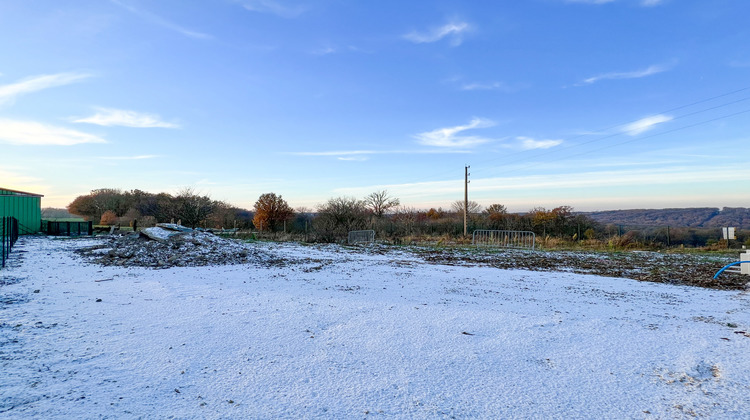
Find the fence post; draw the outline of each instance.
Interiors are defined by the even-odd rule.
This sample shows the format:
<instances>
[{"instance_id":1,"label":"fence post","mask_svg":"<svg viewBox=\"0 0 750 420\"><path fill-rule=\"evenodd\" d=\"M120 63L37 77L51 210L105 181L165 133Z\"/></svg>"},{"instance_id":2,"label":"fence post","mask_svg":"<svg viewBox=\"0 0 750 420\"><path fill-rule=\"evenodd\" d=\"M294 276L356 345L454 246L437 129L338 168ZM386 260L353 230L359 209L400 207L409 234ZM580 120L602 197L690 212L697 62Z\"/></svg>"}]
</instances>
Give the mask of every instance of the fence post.
<instances>
[{"instance_id":1,"label":"fence post","mask_svg":"<svg viewBox=\"0 0 750 420\"><path fill-rule=\"evenodd\" d=\"M670 228L671 227L667 226L667 247L670 247L671 238L670 237Z\"/></svg>"}]
</instances>

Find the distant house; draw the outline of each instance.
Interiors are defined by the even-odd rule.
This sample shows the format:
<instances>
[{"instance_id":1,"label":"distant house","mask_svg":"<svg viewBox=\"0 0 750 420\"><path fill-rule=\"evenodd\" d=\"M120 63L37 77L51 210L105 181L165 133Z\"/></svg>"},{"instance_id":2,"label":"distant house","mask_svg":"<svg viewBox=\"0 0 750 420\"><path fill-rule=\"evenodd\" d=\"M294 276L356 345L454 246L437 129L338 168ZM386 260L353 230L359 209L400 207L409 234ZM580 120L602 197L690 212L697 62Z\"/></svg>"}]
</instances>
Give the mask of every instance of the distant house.
<instances>
[{"instance_id":1,"label":"distant house","mask_svg":"<svg viewBox=\"0 0 750 420\"><path fill-rule=\"evenodd\" d=\"M34 234L39 232L41 228L41 198L44 195L2 188L0 188L0 217L13 217L17 219L19 223L19 234Z\"/></svg>"}]
</instances>

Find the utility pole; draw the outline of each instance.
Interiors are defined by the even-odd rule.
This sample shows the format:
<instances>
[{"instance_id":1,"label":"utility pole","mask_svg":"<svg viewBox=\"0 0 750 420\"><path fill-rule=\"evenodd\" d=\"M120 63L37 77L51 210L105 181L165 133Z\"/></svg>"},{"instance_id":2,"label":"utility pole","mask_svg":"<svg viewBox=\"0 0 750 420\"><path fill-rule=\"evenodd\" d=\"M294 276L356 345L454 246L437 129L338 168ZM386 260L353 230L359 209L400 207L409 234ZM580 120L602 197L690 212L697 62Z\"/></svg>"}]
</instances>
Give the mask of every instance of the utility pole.
<instances>
[{"instance_id":1,"label":"utility pole","mask_svg":"<svg viewBox=\"0 0 750 420\"><path fill-rule=\"evenodd\" d=\"M469 181L468 176L470 175L468 171L471 166L465 165L465 184L464 207L464 236L468 235L467 227L468 213L468 187Z\"/></svg>"}]
</instances>

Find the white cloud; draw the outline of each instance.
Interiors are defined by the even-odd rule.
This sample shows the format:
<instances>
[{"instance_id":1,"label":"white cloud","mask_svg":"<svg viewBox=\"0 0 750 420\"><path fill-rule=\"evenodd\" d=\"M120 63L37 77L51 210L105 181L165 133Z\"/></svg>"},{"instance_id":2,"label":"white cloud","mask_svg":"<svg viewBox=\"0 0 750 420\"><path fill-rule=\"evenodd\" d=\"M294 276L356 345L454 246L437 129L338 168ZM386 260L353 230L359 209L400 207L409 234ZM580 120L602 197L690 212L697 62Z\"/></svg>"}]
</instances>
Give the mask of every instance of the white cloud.
<instances>
[{"instance_id":1,"label":"white cloud","mask_svg":"<svg viewBox=\"0 0 750 420\"><path fill-rule=\"evenodd\" d=\"M113 3L137 15L138 15L155 24L176 32L188 37L198 39L213 39L211 35L191 30L146 11L140 10L119 0L109 0Z\"/></svg>"},{"instance_id":2,"label":"white cloud","mask_svg":"<svg viewBox=\"0 0 750 420\"><path fill-rule=\"evenodd\" d=\"M18 173L19 172L12 172L8 170L0 168L0 177L3 181L3 187L13 189L19 190L23 190L23 187L13 187L16 185L26 185L39 182L41 180L36 177ZM22 168L10 168L15 170L19 170ZM28 170L30 168L24 168Z\"/></svg>"},{"instance_id":3,"label":"white cloud","mask_svg":"<svg viewBox=\"0 0 750 420\"><path fill-rule=\"evenodd\" d=\"M399 154L409 155L414 154L442 154L471 153L464 150L438 150L432 149L426 150L382 150L378 151L370 150L356 150L346 151L342 150L336 151L308 152L293 152L287 154L299 156L309 156L336 157L340 160L367 160L369 155L376 155Z\"/></svg>"},{"instance_id":4,"label":"white cloud","mask_svg":"<svg viewBox=\"0 0 750 420\"><path fill-rule=\"evenodd\" d=\"M150 128L154 127L167 128L180 128L177 124L162 121L159 116L154 114L140 113L135 111L104 108L97 108L98 112L94 115L86 118L73 119L72 122L79 123L86 123L104 126L119 126L141 128Z\"/></svg>"},{"instance_id":5,"label":"white cloud","mask_svg":"<svg viewBox=\"0 0 750 420\"><path fill-rule=\"evenodd\" d=\"M746 179L750 175L750 171L741 164L735 164L724 168L698 171L692 166L674 166L666 168L658 168L594 171L585 171L561 174L557 176L541 175L528 175L503 177L471 178L471 190L475 193L488 193L522 191L552 192L574 189L612 188L618 186L631 186L641 188L645 185L689 185L693 183L728 182ZM361 196L371 191L386 190L401 198L402 202L440 195L452 196L463 192L464 184L454 180L396 184L384 184L339 188L332 190L338 194ZM528 197L524 196L523 200L527 203Z\"/></svg>"},{"instance_id":6,"label":"white cloud","mask_svg":"<svg viewBox=\"0 0 750 420\"><path fill-rule=\"evenodd\" d=\"M334 54L345 53L371 53L371 52L352 45L342 47L336 46L326 45L319 48L313 49L309 51L310 54L315 55L322 56Z\"/></svg>"},{"instance_id":7,"label":"white cloud","mask_svg":"<svg viewBox=\"0 0 750 420\"><path fill-rule=\"evenodd\" d=\"M219 185L219 183L204 178L195 182L196 185Z\"/></svg>"},{"instance_id":8,"label":"white cloud","mask_svg":"<svg viewBox=\"0 0 750 420\"><path fill-rule=\"evenodd\" d=\"M673 117L665 115L660 114L643 118L634 122L627 124L622 128L622 132L623 132L632 136L638 135L651 129L658 124L670 121L674 118Z\"/></svg>"},{"instance_id":9,"label":"white cloud","mask_svg":"<svg viewBox=\"0 0 750 420\"><path fill-rule=\"evenodd\" d=\"M58 145L65 146L86 143L106 143L105 140L97 136L82 132L61 127L45 125L37 122L0 119L0 142L21 145Z\"/></svg>"},{"instance_id":10,"label":"white cloud","mask_svg":"<svg viewBox=\"0 0 750 420\"><path fill-rule=\"evenodd\" d=\"M383 153L381 152L366 150L355 150L353 151L336 151L314 152L297 152L292 154L303 156L346 156L365 155Z\"/></svg>"},{"instance_id":11,"label":"white cloud","mask_svg":"<svg viewBox=\"0 0 750 420\"><path fill-rule=\"evenodd\" d=\"M428 132L420 133L414 136L420 144L428 146L454 148L463 148L476 146L480 144L486 143L491 141L491 139L477 136L459 136L458 134L466 130L491 127L496 124L491 121L478 118L474 118L466 125L436 129Z\"/></svg>"},{"instance_id":12,"label":"white cloud","mask_svg":"<svg viewBox=\"0 0 750 420\"><path fill-rule=\"evenodd\" d=\"M98 159L107 160L140 160L157 158L159 156L157 155L138 155L136 156L104 156L98 157Z\"/></svg>"},{"instance_id":13,"label":"white cloud","mask_svg":"<svg viewBox=\"0 0 750 420\"><path fill-rule=\"evenodd\" d=\"M592 84L602 80L629 79L646 77L652 75L663 72L668 70L668 67L660 65L653 65L646 68L646 69L628 72L615 72L607 73L591 77L584 80L577 85Z\"/></svg>"},{"instance_id":14,"label":"white cloud","mask_svg":"<svg viewBox=\"0 0 750 420\"><path fill-rule=\"evenodd\" d=\"M434 28L427 32L420 32L414 31L404 35L403 37L408 40L415 43L428 43L435 42L447 37L450 38L451 45L456 46L460 45L463 40L463 34L470 30L471 26L465 22L451 22L440 27Z\"/></svg>"},{"instance_id":15,"label":"white cloud","mask_svg":"<svg viewBox=\"0 0 750 420\"><path fill-rule=\"evenodd\" d=\"M12 84L4 85L0 85L0 104L12 102L17 97L21 95L53 87L70 84L89 77L91 75L80 73L57 73L59 74L32 76Z\"/></svg>"},{"instance_id":16,"label":"white cloud","mask_svg":"<svg viewBox=\"0 0 750 420\"><path fill-rule=\"evenodd\" d=\"M576 3L595 4L604 4L616 1L617 0L566 0L566 2L571 3Z\"/></svg>"},{"instance_id":17,"label":"white cloud","mask_svg":"<svg viewBox=\"0 0 750 420\"><path fill-rule=\"evenodd\" d=\"M500 82L493 82L489 83L468 83L461 86L461 90L470 90L468 91L477 90L500 90L505 92L509 92L513 90L511 87L504 83Z\"/></svg>"},{"instance_id":18,"label":"white cloud","mask_svg":"<svg viewBox=\"0 0 750 420\"><path fill-rule=\"evenodd\" d=\"M365 161L369 160L369 158L365 156L352 156L348 157L338 157L337 160L344 161Z\"/></svg>"},{"instance_id":19,"label":"white cloud","mask_svg":"<svg viewBox=\"0 0 750 420\"><path fill-rule=\"evenodd\" d=\"M617 2L619 0L565 0L565 2L570 3L578 3L598 5ZM646 7L650 7L659 5L664 3L665 0L640 0L639 2L641 6Z\"/></svg>"},{"instance_id":20,"label":"white cloud","mask_svg":"<svg viewBox=\"0 0 750 420\"><path fill-rule=\"evenodd\" d=\"M538 140L532 138L526 137L516 137L521 143L521 147L523 150L542 149L548 149L559 145L563 143L563 140L556 139Z\"/></svg>"},{"instance_id":21,"label":"white cloud","mask_svg":"<svg viewBox=\"0 0 750 420\"><path fill-rule=\"evenodd\" d=\"M254 12L275 14L275 15L286 18L295 18L307 11L307 7L300 5L295 5L281 4L281 2L273 0L242 0L242 5L246 10Z\"/></svg>"},{"instance_id":22,"label":"white cloud","mask_svg":"<svg viewBox=\"0 0 750 420\"><path fill-rule=\"evenodd\" d=\"M335 48L330 46L326 46L311 51L310 53L314 55L327 55L336 53L338 50Z\"/></svg>"}]
</instances>

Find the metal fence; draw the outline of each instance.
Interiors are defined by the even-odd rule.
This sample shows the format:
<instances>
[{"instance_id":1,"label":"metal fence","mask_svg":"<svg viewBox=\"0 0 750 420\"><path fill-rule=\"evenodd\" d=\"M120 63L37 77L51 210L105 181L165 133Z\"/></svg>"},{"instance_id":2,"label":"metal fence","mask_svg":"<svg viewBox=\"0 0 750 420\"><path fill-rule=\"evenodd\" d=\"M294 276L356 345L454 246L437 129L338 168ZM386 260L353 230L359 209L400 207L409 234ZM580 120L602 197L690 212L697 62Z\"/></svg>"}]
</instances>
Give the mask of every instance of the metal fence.
<instances>
[{"instance_id":1,"label":"metal fence","mask_svg":"<svg viewBox=\"0 0 750 420\"><path fill-rule=\"evenodd\" d=\"M357 231L350 231L348 235L348 244L369 243L373 243L375 238L375 230L359 230Z\"/></svg>"},{"instance_id":2,"label":"metal fence","mask_svg":"<svg viewBox=\"0 0 750 420\"><path fill-rule=\"evenodd\" d=\"M2 217L0 220L0 241L2 244L0 247L0 267L5 267L6 261L14 244L16 243L19 235L19 224L17 219L13 217Z\"/></svg>"},{"instance_id":3,"label":"metal fence","mask_svg":"<svg viewBox=\"0 0 750 420\"><path fill-rule=\"evenodd\" d=\"M474 230L472 238L472 244L478 247L482 246L487 247L525 248L535 249L535 233L530 231L489 230Z\"/></svg>"},{"instance_id":4,"label":"metal fence","mask_svg":"<svg viewBox=\"0 0 750 420\"><path fill-rule=\"evenodd\" d=\"M93 235L93 223L90 221L86 222L56 221L50 221L44 220L42 223L42 232L43 232L49 235L62 236L72 236Z\"/></svg>"}]
</instances>

